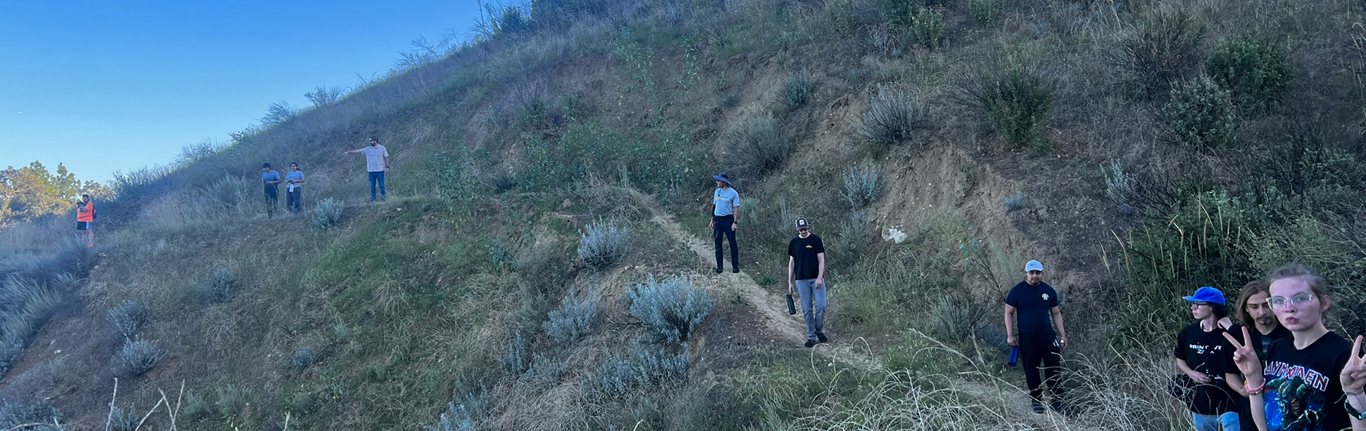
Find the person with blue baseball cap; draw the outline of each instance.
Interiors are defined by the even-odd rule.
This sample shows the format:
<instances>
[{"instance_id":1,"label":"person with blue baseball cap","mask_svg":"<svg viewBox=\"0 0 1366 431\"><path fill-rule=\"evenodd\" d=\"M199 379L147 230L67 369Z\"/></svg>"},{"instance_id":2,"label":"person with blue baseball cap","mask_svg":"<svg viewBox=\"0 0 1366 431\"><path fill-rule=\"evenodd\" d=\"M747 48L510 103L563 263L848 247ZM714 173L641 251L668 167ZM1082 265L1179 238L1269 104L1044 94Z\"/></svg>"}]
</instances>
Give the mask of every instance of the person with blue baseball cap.
<instances>
[{"instance_id":1,"label":"person with blue baseball cap","mask_svg":"<svg viewBox=\"0 0 1366 431\"><path fill-rule=\"evenodd\" d=\"M1191 313L1196 322L1184 328L1178 333L1174 353L1177 367L1195 383L1192 395L1184 400L1192 414L1194 429L1198 431L1234 431L1240 429L1237 411L1237 393L1230 388L1225 376L1235 370L1229 370L1228 363L1233 348L1224 339L1225 327L1219 323L1229 315L1226 299L1220 290L1209 286L1199 288L1191 295L1182 298L1190 304Z\"/></svg>"},{"instance_id":2,"label":"person with blue baseball cap","mask_svg":"<svg viewBox=\"0 0 1366 431\"><path fill-rule=\"evenodd\" d=\"M712 176L716 182L717 188L713 195L713 203L712 220L709 225L713 230L716 259L716 273L723 273L723 237L728 240L731 252L732 270L736 273L740 273L740 264L736 242L736 231L738 227L738 210L740 206L740 199L731 181L725 173Z\"/></svg>"},{"instance_id":3,"label":"person with blue baseball cap","mask_svg":"<svg viewBox=\"0 0 1366 431\"><path fill-rule=\"evenodd\" d=\"M1008 344L1018 348L1022 366L1030 392L1032 410L1039 414L1045 413L1039 365L1042 361L1046 383L1052 395L1051 407L1060 413L1062 408L1059 378L1061 351L1068 344L1060 306L1060 299L1055 289L1043 281L1043 264L1036 260L1030 260L1025 266L1025 280L1011 288L1005 300L1004 313Z\"/></svg>"}]
</instances>

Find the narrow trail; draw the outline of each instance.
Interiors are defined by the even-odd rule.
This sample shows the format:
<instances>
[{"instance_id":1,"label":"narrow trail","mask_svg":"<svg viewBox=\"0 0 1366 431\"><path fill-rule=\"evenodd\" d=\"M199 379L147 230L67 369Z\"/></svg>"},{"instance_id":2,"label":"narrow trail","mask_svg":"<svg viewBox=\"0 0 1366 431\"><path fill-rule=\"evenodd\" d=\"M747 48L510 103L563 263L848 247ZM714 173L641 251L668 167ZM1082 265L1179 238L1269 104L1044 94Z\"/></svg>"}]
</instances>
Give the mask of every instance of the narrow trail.
<instances>
[{"instance_id":1,"label":"narrow trail","mask_svg":"<svg viewBox=\"0 0 1366 431\"><path fill-rule=\"evenodd\" d=\"M787 313L785 299L782 295L765 290L747 273L722 272L699 280L700 284L711 290L736 294L757 311L766 331L797 346L805 342L805 324L800 315L791 315ZM990 383L963 379L958 389L986 405L1002 409L1002 417L1018 418L1019 422L1010 428L1022 430L1089 430L1098 429L1073 423L1070 419L1051 410L1042 415L1030 411L1028 394L1019 387L1004 382ZM830 342L818 344L813 348L813 357L818 356L832 363L838 363L863 371L882 371L884 366L864 339L835 339ZM650 204L651 220L662 228L671 238L685 245L695 253L704 268L712 268L715 262L714 248L704 240L691 234L669 214L657 206ZM641 201L653 201L647 197Z\"/></svg>"}]
</instances>

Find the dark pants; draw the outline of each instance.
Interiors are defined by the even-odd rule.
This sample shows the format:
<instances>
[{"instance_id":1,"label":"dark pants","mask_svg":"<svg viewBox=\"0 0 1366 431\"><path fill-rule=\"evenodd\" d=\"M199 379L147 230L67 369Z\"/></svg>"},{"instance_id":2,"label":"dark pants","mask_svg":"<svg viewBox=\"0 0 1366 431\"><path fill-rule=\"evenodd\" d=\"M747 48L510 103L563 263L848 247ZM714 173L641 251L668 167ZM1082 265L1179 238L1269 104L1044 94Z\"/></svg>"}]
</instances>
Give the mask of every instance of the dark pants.
<instances>
[{"instance_id":1,"label":"dark pants","mask_svg":"<svg viewBox=\"0 0 1366 431\"><path fill-rule=\"evenodd\" d=\"M287 207L291 212L298 213L302 211L302 204L301 197L302 187L296 187L291 191L287 191Z\"/></svg>"},{"instance_id":2,"label":"dark pants","mask_svg":"<svg viewBox=\"0 0 1366 431\"><path fill-rule=\"evenodd\" d=\"M378 185L378 193L380 200L384 200L386 195L385 186L385 171L380 171L378 172L369 172L368 175L372 201L376 200L376 185Z\"/></svg>"},{"instance_id":3,"label":"dark pants","mask_svg":"<svg viewBox=\"0 0 1366 431\"><path fill-rule=\"evenodd\" d=\"M1039 370L1041 361L1043 365L1044 380L1056 400L1060 394L1059 380L1060 362L1060 349L1055 343L1055 335L1051 332L1042 332L1020 333L1018 343L1021 363L1032 398L1037 401L1042 401L1042 392Z\"/></svg>"},{"instance_id":4,"label":"dark pants","mask_svg":"<svg viewBox=\"0 0 1366 431\"><path fill-rule=\"evenodd\" d=\"M274 210L278 203L278 188L267 186L264 190L264 201L269 218L273 216Z\"/></svg>"},{"instance_id":5,"label":"dark pants","mask_svg":"<svg viewBox=\"0 0 1366 431\"><path fill-rule=\"evenodd\" d=\"M735 219L734 215L728 215L726 216L713 216L713 234L715 245L716 261L717 269L724 269L723 264L723 245L722 241L723 237L728 240L731 251L731 257L732 267L736 269L740 268L738 256L738 251L735 232L732 228Z\"/></svg>"}]
</instances>

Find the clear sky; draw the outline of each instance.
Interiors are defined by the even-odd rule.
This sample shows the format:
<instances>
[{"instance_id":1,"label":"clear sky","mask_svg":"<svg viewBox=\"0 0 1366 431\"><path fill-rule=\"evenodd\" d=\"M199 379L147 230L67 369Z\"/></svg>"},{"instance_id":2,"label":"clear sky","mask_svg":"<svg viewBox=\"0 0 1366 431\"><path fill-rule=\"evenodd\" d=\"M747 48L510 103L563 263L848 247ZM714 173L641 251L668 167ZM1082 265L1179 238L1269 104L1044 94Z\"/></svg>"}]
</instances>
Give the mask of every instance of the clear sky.
<instances>
[{"instance_id":1,"label":"clear sky","mask_svg":"<svg viewBox=\"0 0 1366 431\"><path fill-rule=\"evenodd\" d=\"M62 162L81 180L109 181L115 172L171 162L184 146L206 141L227 142L229 133L259 122L271 103L283 100L297 108L311 105L303 95L319 86L352 87L358 82L357 75L385 74L420 35L435 41L451 31L468 40L480 10L475 0L399 0L378 2L133 0L104 1L0 0L0 149L0 167L26 165L36 160L53 169Z\"/></svg>"}]
</instances>

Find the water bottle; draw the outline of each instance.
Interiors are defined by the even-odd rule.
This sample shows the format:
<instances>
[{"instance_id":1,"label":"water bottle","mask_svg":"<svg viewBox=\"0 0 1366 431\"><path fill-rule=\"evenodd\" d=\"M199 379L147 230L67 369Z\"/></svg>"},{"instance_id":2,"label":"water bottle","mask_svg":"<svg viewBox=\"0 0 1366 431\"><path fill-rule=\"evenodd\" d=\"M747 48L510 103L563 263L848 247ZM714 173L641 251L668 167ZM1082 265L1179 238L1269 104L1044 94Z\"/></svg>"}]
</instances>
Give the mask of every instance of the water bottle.
<instances>
[{"instance_id":1,"label":"water bottle","mask_svg":"<svg viewBox=\"0 0 1366 431\"><path fill-rule=\"evenodd\" d=\"M789 315L796 315L796 309L793 297L790 293L786 297L787 301L787 305L789 310Z\"/></svg>"},{"instance_id":2,"label":"water bottle","mask_svg":"<svg viewBox=\"0 0 1366 431\"><path fill-rule=\"evenodd\" d=\"M1019 350L1017 346L1012 346L1009 357L1008 362L1008 366L1012 367L1017 365L1018 361L1019 354Z\"/></svg>"}]
</instances>

